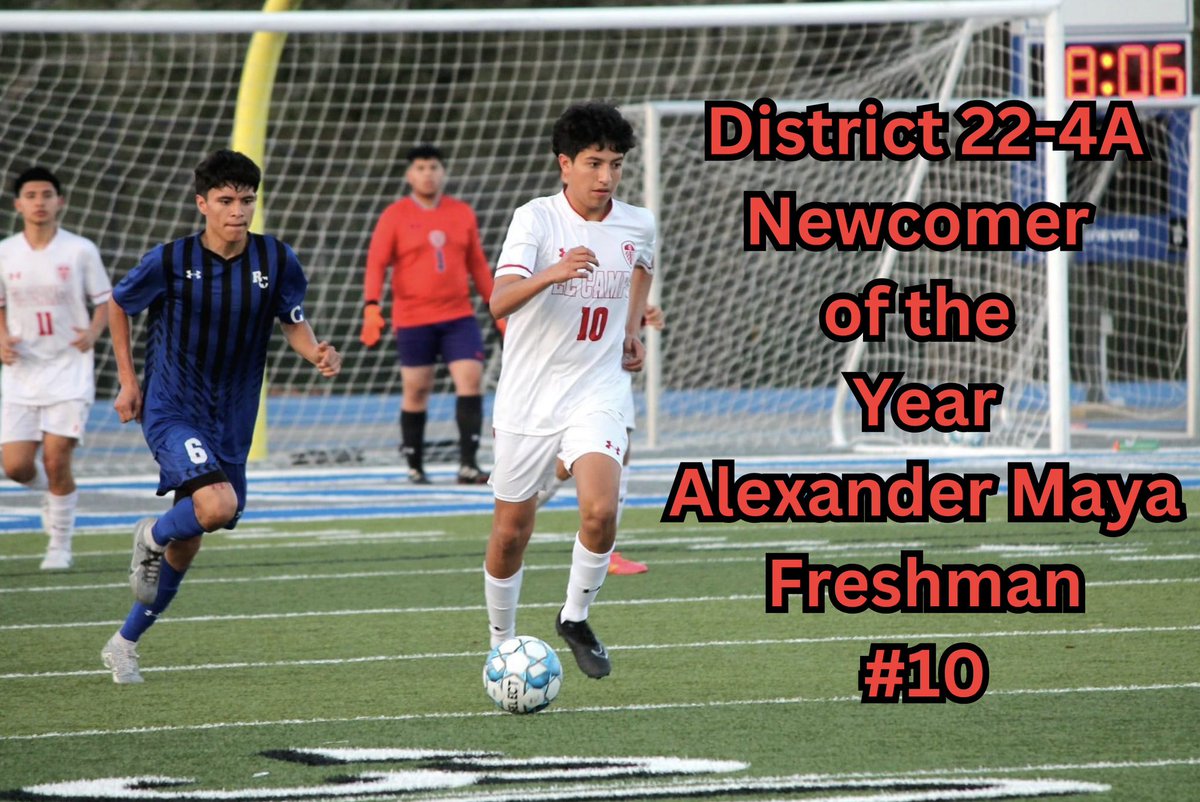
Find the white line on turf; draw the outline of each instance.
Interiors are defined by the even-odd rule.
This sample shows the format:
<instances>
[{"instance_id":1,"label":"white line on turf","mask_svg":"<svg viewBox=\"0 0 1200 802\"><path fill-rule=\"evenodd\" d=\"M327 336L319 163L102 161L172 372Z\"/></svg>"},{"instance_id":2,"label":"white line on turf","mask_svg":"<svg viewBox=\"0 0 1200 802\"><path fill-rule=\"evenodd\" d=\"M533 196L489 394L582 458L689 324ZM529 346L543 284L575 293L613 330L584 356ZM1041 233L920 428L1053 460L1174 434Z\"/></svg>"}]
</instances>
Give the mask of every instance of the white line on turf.
<instances>
[{"instance_id":1,"label":"white line on turf","mask_svg":"<svg viewBox=\"0 0 1200 802\"><path fill-rule=\"evenodd\" d=\"M836 552L843 556L868 556L882 552L894 553L899 549L935 550L947 554L966 554L978 552L974 547L950 546L918 541L903 543L848 543L832 545L825 541L782 541L771 543L725 543L720 538L709 541L686 539L641 540L633 539L623 540L619 545L624 551L632 547L712 543L727 551L769 548L793 552L798 549L831 553ZM242 543L227 545L205 545L205 554L215 552L272 549L282 551L293 549L339 547L377 542L381 539L395 539L385 533L378 535L362 533L343 539L318 537L316 541L252 543ZM1121 555L1112 552L1144 552L1145 546L1105 544L1103 548L1074 550L1067 548L1055 552L1037 551L1040 556L1056 553L1084 556L1104 556L1114 561L1138 560L1137 554ZM574 542L575 532L534 534L533 542L554 543ZM82 558L128 556L128 549L100 551L76 551L74 555L77 561ZM40 561L45 554L38 552L24 555L0 555L0 561ZM704 558L696 562L736 562L762 558L760 553L752 557ZM1155 542L1157 548L1179 545L1195 545L1190 542ZM439 535L430 539L444 539L448 542L459 539ZM1160 555L1164 560L1171 560L1172 554ZM1188 554L1179 559L1195 559ZM689 550L709 550L702 547Z\"/></svg>"},{"instance_id":2,"label":"white line on turf","mask_svg":"<svg viewBox=\"0 0 1200 802\"><path fill-rule=\"evenodd\" d=\"M1116 555L1111 558L1114 561L1128 562L1135 561L1176 561L1195 560L1200 559L1200 554L1164 554L1160 555Z\"/></svg>"},{"instance_id":3,"label":"white line on turf","mask_svg":"<svg viewBox=\"0 0 1200 802\"><path fill-rule=\"evenodd\" d=\"M766 646L816 645L851 642L898 641L918 641L935 639L996 638L1046 636L1069 636L1151 634L1200 631L1200 625L1176 627L1132 627L1065 630L1035 630L925 633L873 635L849 635L780 639L728 640L661 644L609 645L609 651L660 651L680 649L734 648ZM141 672L182 672L220 670L288 668L308 666L334 666L381 662L399 662L467 658L479 659L480 651L451 652L365 656L353 658L316 658L293 660L195 664L143 668ZM108 675L106 670L76 670L68 671L0 674L0 680L39 679L81 676Z\"/></svg>"},{"instance_id":4,"label":"white line on turf","mask_svg":"<svg viewBox=\"0 0 1200 802\"><path fill-rule=\"evenodd\" d=\"M1054 771L1081 771L1138 768L1156 768L1177 766L1200 765L1200 757L1193 758L1159 759L1140 761L1096 761L1085 763L1064 763L999 767L981 767L971 768L961 767L934 769L919 769L902 772L853 772L799 775L816 779L845 779L899 777L913 777L986 774L999 773L1016 773Z\"/></svg>"},{"instance_id":5,"label":"white line on turf","mask_svg":"<svg viewBox=\"0 0 1200 802\"><path fill-rule=\"evenodd\" d=\"M235 614L164 618L157 622L157 627L167 623L205 623L235 621L275 620L368 615L420 614L441 613L478 612L486 609L483 604L416 607L376 608L341 610L246 614ZM731 595L729 596L689 597L631 600L608 600L606 604L618 606L652 604L701 603L750 600L761 600L759 595ZM13 624L0 626L0 631L55 629L120 625L123 621L107 620L86 622L65 622L38 624ZM561 606L561 602L523 604L522 608L556 608Z\"/></svg>"},{"instance_id":6,"label":"white line on turf","mask_svg":"<svg viewBox=\"0 0 1200 802\"><path fill-rule=\"evenodd\" d=\"M0 736L0 741L24 741L79 737L107 737L115 735L134 735L173 732L188 732L260 727L373 722L389 722L478 718L511 715L497 709L473 711L339 717L328 717L205 723L186 725L169 725L36 733ZM792 697L699 702L652 703L628 705L576 707L559 707L541 712L540 716L619 713L638 711L709 709L742 706L844 703L860 704L860 696ZM1016 689L1004 691L988 691L989 695L1018 696L1034 694L1109 693L1150 692L1200 688L1200 683L1165 684L1043 689Z\"/></svg>"},{"instance_id":7,"label":"white line on turf","mask_svg":"<svg viewBox=\"0 0 1200 802\"><path fill-rule=\"evenodd\" d=\"M474 575L479 573L478 566L440 569L408 569L385 571L368 571L336 573L271 575L250 577L189 577L188 587L211 584L260 584L275 582L336 580L457 575ZM127 581L109 583L53 585L9 588L0 588L0 594L63 592L86 590L108 590L128 587ZM1088 587L1189 583L1200 582L1200 577L1104 580L1091 580L1086 583ZM672 566L725 564L759 562L759 557L731 557L727 558L684 559L680 560L656 560L654 564L659 567ZM569 563L527 565L525 571L560 571L569 569Z\"/></svg>"}]
</instances>

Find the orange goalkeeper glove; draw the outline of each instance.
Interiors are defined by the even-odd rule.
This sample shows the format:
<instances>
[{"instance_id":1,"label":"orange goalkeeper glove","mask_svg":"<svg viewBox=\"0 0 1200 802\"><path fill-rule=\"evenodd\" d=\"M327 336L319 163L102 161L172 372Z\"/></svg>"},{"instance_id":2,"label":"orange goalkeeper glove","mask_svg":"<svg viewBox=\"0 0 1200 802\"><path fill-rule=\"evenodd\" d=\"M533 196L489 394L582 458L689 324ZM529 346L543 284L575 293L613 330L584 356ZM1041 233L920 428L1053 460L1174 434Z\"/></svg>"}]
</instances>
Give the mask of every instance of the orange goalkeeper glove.
<instances>
[{"instance_id":1,"label":"orange goalkeeper glove","mask_svg":"<svg viewBox=\"0 0 1200 802\"><path fill-rule=\"evenodd\" d=\"M378 303L370 302L365 305L363 315L364 315L363 324L360 336L360 340L366 347L371 348L378 344L387 324L383 316Z\"/></svg>"}]
</instances>

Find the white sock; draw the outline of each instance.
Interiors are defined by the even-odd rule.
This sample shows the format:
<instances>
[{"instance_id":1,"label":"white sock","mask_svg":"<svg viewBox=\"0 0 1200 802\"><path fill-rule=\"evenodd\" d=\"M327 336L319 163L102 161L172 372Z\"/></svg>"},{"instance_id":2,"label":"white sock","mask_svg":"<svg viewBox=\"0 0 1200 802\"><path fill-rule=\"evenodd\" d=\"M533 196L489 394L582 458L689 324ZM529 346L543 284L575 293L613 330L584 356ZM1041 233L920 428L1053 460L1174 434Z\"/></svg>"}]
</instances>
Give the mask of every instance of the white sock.
<instances>
[{"instance_id":1,"label":"white sock","mask_svg":"<svg viewBox=\"0 0 1200 802\"><path fill-rule=\"evenodd\" d=\"M607 576L612 550L602 554L593 553L584 547L577 535L573 550L565 604L560 617L565 621L585 621L588 616L588 609L598 592Z\"/></svg>"},{"instance_id":2,"label":"white sock","mask_svg":"<svg viewBox=\"0 0 1200 802\"><path fill-rule=\"evenodd\" d=\"M619 527L628 491L629 477L628 466L623 466L619 482L618 499L616 513L616 526Z\"/></svg>"},{"instance_id":3,"label":"white sock","mask_svg":"<svg viewBox=\"0 0 1200 802\"><path fill-rule=\"evenodd\" d=\"M488 610L491 644L493 648L516 634L515 621L523 574L523 565L514 575L504 579L498 579L490 575L485 566L484 570L485 584L485 597Z\"/></svg>"},{"instance_id":4,"label":"white sock","mask_svg":"<svg viewBox=\"0 0 1200 802\"><path fill-rule=\"evenodd\" d=\"M35 474L34 478L21 484L28 489L34 491L47 491L49 487L48 478L43 464L35 459L33 463L35 470Z\"/></svg>"},{"instance_id":5,"label":"white sock","mask_svg":"<svg viewBox=\"0 0 1200 802\"><path fill-rule=\"evenodd\" d=\"M70 549L72 539L75 527L78 490L66 495L61 496L47 494L48 505L49 533L52 547Z\"/></svg>"}]
</instances>

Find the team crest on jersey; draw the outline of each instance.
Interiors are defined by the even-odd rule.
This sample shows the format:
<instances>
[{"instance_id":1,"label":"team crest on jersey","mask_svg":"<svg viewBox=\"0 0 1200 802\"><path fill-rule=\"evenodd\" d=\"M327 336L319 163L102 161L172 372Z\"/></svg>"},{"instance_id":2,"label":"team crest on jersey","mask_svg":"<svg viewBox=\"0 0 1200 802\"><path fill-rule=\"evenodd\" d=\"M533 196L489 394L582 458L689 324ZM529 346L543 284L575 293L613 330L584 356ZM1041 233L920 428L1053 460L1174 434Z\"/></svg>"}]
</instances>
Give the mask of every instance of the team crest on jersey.
<instances>
[{"instance_id":1,"label":"team crest on jersey","mask_svg":"<svg viewBox=\"0 0 1200 802\"><path fill-rule=\"evenodd\" d=\"M253 271L252 276L252 282L256 284L261 289L266 290L269 286L269 278L263 275L261 271Z\"/></svg>"},{"instance_id":2,"label":"team crest on jersey","mask_svg":"<svg viewBox=\"0 0 1200 802\"><path fill-rule=\"evenodd\" d=\"M439 273L444 272L446 268L445 256L443 250L448 238L443 230L429 230L428 239L431 245L435 249L436 261L436 268Z\"/></svg>"},{"instance_id":3,"label":"team crest on jersey","mask_svg":"<svg viewBox=\"0 0 1200 802\"><path fill-rule=\"evenodd\" d=\"M635 263L637 252L636 247L632 241L626 241L622 243L622 252L626 261L630 267L633 267Z\"/></svg>"},{"instance_id":4,"label":"team crest on jersey","mask_svg":"<svg viewBox=\"0 0 1200 802\"><path fill-rule=\"evenodd\" d=\"M71 273L71 269L69 265L64 264L57 267L57 271L61 281L66 282L70 279Z\"/></svg>"}]
</instances>

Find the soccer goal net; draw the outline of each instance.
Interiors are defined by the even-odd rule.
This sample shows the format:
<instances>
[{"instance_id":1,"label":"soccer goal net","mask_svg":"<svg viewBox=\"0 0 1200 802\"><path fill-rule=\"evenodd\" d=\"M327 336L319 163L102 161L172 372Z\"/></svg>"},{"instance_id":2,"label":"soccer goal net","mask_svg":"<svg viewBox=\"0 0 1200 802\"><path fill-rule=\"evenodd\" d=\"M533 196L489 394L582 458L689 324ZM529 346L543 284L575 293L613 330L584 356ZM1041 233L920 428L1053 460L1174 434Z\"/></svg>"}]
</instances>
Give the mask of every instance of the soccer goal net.
<instances>
[{"instance_id":1,"label":"soccer goal net","mask_svg":"<svg viewBox=\"0 0 1200 802\"><path fill-rule=\"evenodd\" d=\"M857 405L844 396L841 370L904 371L906 382L999 382L1007 389L986 444L1045 446L1051 422L1051 328L1055 318L1046 254L1013 253L744 252L740 206L744 190L792 190L803 200L952 202L1014 200L1047 191L1044 161L1031 165L1036 190L1007 163L704 161L702 101L724 99L855 105L868 95L896 108L956 99L1011 97L1015 87L1014 27L1042 20L1056 8L1052 0L958 2L851 3L534 11L343 12L309 1L303 11L278 14L204 13L4 14L0 26L0 134L7 145L0 158L6 177L28 164L46 164L63 174L69 203L62 225L97 242L115 282L153 245L193 232L201 225L189 188L192 168L207 151L228 145L246 53L253 31L287 32L271 96L264 162L265 228L294 246L311 280L306 309L316 331L346 353L342 376L324 381L277 338L268 369L269 454L275 464L397 460L400 377L391 348L364 349L358 342L366 250L374 223L385 205L403 194L404 153L414 144L436 143L447 155L448 192L474 205L488 258L497 257L513 208L560 186L549 143L550 124L569 103L597 97L618 103L638 125L642 145L630 154L620 194L631 202L654 206L660 218L658 294L669 321L656 341L656 369L638 385L639 439L661 448L722 453L818 450L862 442ZM1003 343L914 344L891 327L885 342L864 346L828 341L817 327L821 301L833 292L855 292L881 274L904 286L947 277L967 295L1003 291L1016 305L1018 331ZM1137 326L1136 336L1093 335L1089 348L1108 348L1108 394L1135 408L1143 401L1131 388L1168 383L1182 402L1180 263L1172 257L1147 268L1145 287L1167 305L1120 306L1125 287L1118 271L1103 280L1107 303L1094 332ZM98 396L81 461L85 469L151 466L138 432L115 422L115 368L106 340L97 348ZM430 440L454 439L452 388L441 373L430 411ZM915 448L945 443L941 435L908 435L890 429L874 439ZM502 355L487 310L477 307L491 353L487 374L494 382ZM1089 179L1106 198L1141 190L1114 174ZM1126 344L1133 355L1112 361Z\"/></svg>"}]
</instances>

